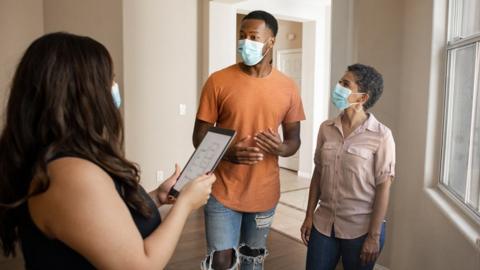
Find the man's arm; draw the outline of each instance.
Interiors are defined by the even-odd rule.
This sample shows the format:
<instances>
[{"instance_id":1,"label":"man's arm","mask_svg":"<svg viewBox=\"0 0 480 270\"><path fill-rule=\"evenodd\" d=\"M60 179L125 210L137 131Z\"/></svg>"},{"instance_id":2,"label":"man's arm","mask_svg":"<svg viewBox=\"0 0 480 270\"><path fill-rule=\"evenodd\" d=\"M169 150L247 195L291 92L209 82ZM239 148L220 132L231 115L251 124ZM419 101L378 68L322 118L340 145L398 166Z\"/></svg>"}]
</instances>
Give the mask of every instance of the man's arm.
<instances>
[{"instance_id":1,"label":"man's arm","mask_svg":"<svg viewBox=\"0 0 480 270\"><path fill-rule=\"evenodd\" d=\"M206 134L209 128L213 126L215 124L210 123L197 119L195 121L193 134L192 137L194 147L197 148Z\"/></svg>"}]
</instances>

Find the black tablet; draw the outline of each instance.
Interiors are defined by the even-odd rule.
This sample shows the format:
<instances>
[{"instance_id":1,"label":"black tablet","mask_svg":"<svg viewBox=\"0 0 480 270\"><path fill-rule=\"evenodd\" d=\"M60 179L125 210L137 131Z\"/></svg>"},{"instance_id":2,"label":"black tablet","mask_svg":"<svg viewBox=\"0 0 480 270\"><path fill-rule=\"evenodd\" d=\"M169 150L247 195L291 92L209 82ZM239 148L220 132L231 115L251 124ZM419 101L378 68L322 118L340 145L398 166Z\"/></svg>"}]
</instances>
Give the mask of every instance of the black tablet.
<instances>
[{"instance_id":1,"label":"black tablet","mask_svg":"<svg viewBox=\"0 0 480 270\"><path fill-rule=\"evenodd\" d=\"M190 181L200 176L210 172L213 172L222 158L229 146L235 136L236 131L215 127L210 127L207 133L197 148L192 155L184 168L180 174L175 185L171 189L169 194L177 197L181 189Z\"/></svg>"}]
</instances>

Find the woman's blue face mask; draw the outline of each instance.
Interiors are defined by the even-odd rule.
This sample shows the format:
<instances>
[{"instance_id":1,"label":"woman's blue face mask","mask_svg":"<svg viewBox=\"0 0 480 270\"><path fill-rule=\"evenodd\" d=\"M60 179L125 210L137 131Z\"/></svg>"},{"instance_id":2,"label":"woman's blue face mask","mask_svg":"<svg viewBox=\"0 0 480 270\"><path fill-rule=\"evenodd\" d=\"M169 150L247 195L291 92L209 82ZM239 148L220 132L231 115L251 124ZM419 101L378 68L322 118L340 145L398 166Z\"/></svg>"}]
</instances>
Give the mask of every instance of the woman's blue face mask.
<instances>
[{"instance_id":1,"label":"woman's blue face mask","mask_svg":"<svg viewBox=\"0 0 480 270\"><path fill-rule=\"evenodd\" d=\"M115 81L114 84L112 86L111 92L114 103L118 110L119 107L120 109L121 103L121 99L120 90L118 85Z\"/></svg>"},{"instance_id":2,"label":"woman's blue face mask","mask_svg":"<svg viewBox=\"0 0 480 270\"><path fill-rule=\"evenodd\" d=\"M332 92L331 98L333 103L339 110L343 110L351 106L352 105L361 103L362 102L350 103L348 100L349 96L353 94L365 94L363 93L352 93L352 91L338 83L337 83L335 87Z\"/></svg>"}]
</instances>

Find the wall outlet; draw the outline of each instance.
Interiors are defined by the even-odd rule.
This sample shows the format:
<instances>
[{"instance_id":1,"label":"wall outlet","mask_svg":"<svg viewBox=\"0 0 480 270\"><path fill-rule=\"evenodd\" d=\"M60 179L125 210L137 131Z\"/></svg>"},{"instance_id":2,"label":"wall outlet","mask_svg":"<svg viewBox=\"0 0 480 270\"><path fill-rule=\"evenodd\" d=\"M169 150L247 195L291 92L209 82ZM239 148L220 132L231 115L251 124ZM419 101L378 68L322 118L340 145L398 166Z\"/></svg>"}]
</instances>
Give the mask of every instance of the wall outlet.
<instances>
[{"instance_id":1,"label":"wall outlet","mask_svg":"<svg viewBox=\"0 0 480 270\"><path fill-rule=\"evenodd\" d=\"M159 183L163 182L164 178L164 172L161 170L157 170L156 173L156 182Z\"/></svg>"},{"instance_id":2,"label":"wall outlet","mask_svg":"<svg viewBox=\"0 0 480 270\"><path fill-rule=\"evenodd\" d=\"M179 104L179 115L183 116L186 115L186 104Z\"/></svg>"}]
</instances>

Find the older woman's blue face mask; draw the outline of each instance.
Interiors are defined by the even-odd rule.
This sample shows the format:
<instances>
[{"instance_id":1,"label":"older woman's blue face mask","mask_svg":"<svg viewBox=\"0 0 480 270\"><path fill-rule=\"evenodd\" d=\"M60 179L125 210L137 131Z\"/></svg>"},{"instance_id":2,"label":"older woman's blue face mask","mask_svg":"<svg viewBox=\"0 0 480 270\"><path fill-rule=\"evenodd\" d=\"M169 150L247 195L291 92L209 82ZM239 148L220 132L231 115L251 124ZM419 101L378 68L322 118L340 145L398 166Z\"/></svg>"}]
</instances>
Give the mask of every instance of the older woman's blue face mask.
<instances>
[{"instance_id":1,"label":"older woman's blue face mask","mask_svg":"<svg viewBox=\"0 0 480 270\"><path fill-rule=\"evenodd\" d=\"M356 84L354 75L350 72L347 72L337 84L333 90L331 96L332 103L340 110L347 109L353 105L362 104L368 99L368 95L364 93L360 93L358 90L358 85Z\"/></svg>"}]
</instances>

